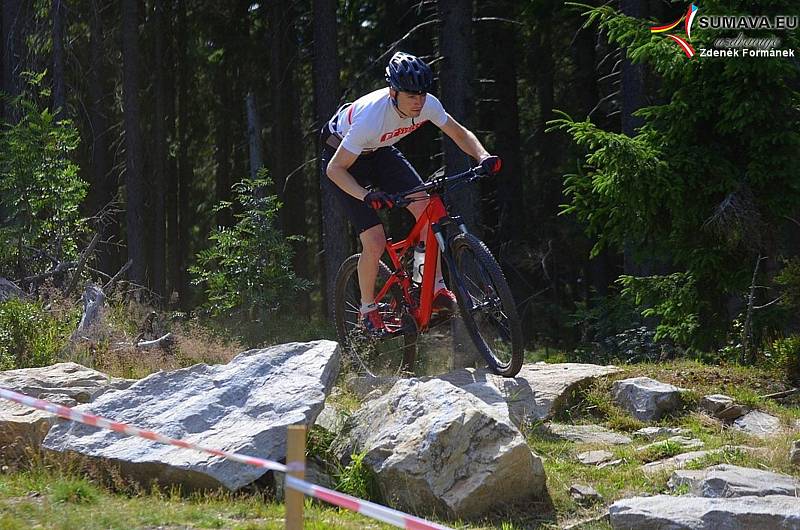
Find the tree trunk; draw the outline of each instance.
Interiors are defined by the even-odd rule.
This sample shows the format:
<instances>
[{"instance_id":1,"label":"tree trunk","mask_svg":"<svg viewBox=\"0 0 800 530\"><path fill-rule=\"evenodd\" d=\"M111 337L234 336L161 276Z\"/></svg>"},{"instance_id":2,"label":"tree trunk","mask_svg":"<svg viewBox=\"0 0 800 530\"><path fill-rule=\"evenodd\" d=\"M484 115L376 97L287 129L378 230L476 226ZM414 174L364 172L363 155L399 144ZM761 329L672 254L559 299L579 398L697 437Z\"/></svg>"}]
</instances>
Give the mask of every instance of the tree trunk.
<instances>
[{"instance_id":1,"label":"tree trunk","mask_svg":"<svg viewBox=\"0 0 800 530\"><path fill-rule=\"evenodd\" d=\"M502 245L520 237L523 213L523 196L522 183L525 179L525 169L522 163L517 84L517 59L519 55L518 28L514 25L502 22L493 22L492 41L497 49L506 50L506 55L496 61L493 93L497 100L497 110L498 118L495 122L496 145L495 152L503 161L503 171L496 179L496 184L499 213L498 241ZM515 12L515 5L514 1L501 4L506 14ZM495 16L504 16L499 11Z\"/></svg>"},{"instance_id":2,"label":"tree trunk","mask_svg":"<svg viewBox=\"0 0 800 530\"><path fill-rule=\"evenodd\" d=\"M468 0L438 0L440 25L439 30L440 65L439 84L440 98L446 111L457 121L469 128L473 94L471 84L474 74L472 66L472 2ZM480 220L480 199L478 186L465 187L450 196L455 209L464 219L470 230L478 231ZM443 141L445 167L448 174L469 169L473 162L470 157L461 151L456 144L445 135Z\"/></svg>"},{"instance_id":3,"label":"tree trunk","mask_svg":"<svg viewBox=\"0 0 800 530\"><path fill-rule=\"evenodd\" d=\"M280 218L285 234L305 236L306 224L306 171L297 169L303 164L302 136L299 126L301 119L297 95L299 90L294 73L299 67L296 33L296 14L291 5L275 2L270 5L271 63L270 78L272 101L272 148L274 152L272 172L277 192L283 203ZM292 266L299 277L309 278L307 245L304 240L294 244L295 252ZM298 296L298 314L309 315L310 301L305 293Z\"/></svg>"},{"instance_id":4,"label":"tree trunk","mask_svg":"<svg viewBox=\"0 0 800 530\"><path fill-rule=\"evenodd\" d=\"M187 271L187 257L190 251L191 212L190 193L194 175L192 161L189 155L189 108L191 104L189 93L190 73L191 64L188 48L186 0L178 0L177 31L177 50L178 76L177 80L178 148L178 252L174 255L173 272L176 279L175 284L181 307L185 309L189 309L189 281Z\"/></svg>"},{"instance_id":5,"label":"tree trunk","mask_svg":"<svg viewBox=\"0 0 800 530\"><path fill-rule=\"evenodd\" d=\"M468 0L438 0L440 25L439 30L439 45L442 58L439 79L440 99L445 109L455 120L469 128L471 124L469 119L473 94L471 84L473 78L472 59L472 2ZM450 201L455 211L462 216L470 230L478 231L481 218L479 188L475 185L462 188L459 192L450 194ZM478 355L460 319L454 319L451 328L453 340L453 353L449 367L455 369L474 365ZM466 170L472 166L473 161L447 136L443 134L443 143L445 170L448 174Z\"/></svg>"},{"instance_id":6,"label":"tree trunk","mask_svg":"<svg viewBox=\"0 0 800 530\"><path fill-rule=\"evenodd\" d=\"M88 72L89 107L88 111L91 135L91 155L90 164L91 184L88 200L88 212L94 215L115 198L118 184L116 175L111 168L109 148L109 129L107 113L110 109L107 103L108 93L106 80L108 79L107 66L105 62L103 25L97 0L91 1L89 57L90 65ZM103 245L98 252L100 270L110 274L119 269L120 263L118 247L114 245ZM102 241L108 241L116 232L114 225L98 226Z\"/></svg>"},{"instance_id":7,"label":"tree trunk","mask_svg":"<svg viewBox=\"0 0 800 530\"><path fill-rule=\"evenodd\" d=\"M216 166L216 202L230 201L232 180L231 175L232 131L232 103L230 71L228 64L230 58L225 57L220 64L216 66L214 74L215 91L219 100L217 113L215 138L216 150L215 158ZM218 226L230 226L234 223L230 209L226 208L216 212L216 222Z\"/></svg>"},{"instance_id":8,"label":"tree trunk","mask_svg":"<svg viewBox=\"0 0 800 530\"><path fill-rule=\"evenodd\" d=\"M53 52L52 94L53 100L53 109L56 119L63 119L66 115L66 104L64 70L64 13L63 0L52 0L51 9Z\"/></svg>"},{"instance_id":9,"label":"tree trunk","mask_svg":"<svg viewBox=\"0 0 800 530\"><path fill-rule=\"evenodd\" d=\"M623 51L621 70L621 85L620 89L621 107L621 124L622 132L628 136L632 137L636 135L636 131L643 123L641 118L633 116L634 112L643 106L644 100L644 66L641 64L633 65ZM633 242L627 241L624 245L624 272L629 275L642 276L652 273L651 268L648 264L640 262L634 256L635 246ZM620 0L620 9L623 14L632 17L641 18L646 15L646 6L638 0Z\"/></svg>"},{"instance_id":10,"label":"tree trunk","mask_svg":"<svg viewBox=\"0 0 800 530\"><path fill-rule=\"evenodd\" d=\"M179 261L179 228L178 221L179 197L178 193L179 181L176 156L169 152L166 161L166 222L167 228L166 239L166 289L167 301L170 305L173 301L172 296L179 291L180 276ZM165 70L165 131L168 144L176 144L176 108L175 95L176 75L175 40L171 37L174 33L175 2L169 2L168 7L165 11L165 31L170 37L166 42L165 58L168 66Z\"/></svg>"},{"instance_id":11,"label":"tree trunk","mask_svg":"<svg viewBox=\"0 0 800 530\"><path fill-rule=\"evenodd\" d=\"M340 96L339 73L336 28L336 0L314 0L313 9L314 52L313 57L313 70L315 113L315 132L325 125L337 108ZM339 267L349 253L349 234L347 221L335 204L333 194L335 185L323 174L318 161L317 172L320 177L319 196L321 222L320 226L321 256L320 270L323 289L323 307L329 319L333 317L335 277ZM320 152L321 146L317 145L316 153ZM314 138L318 141L319 135L315 134Z\"/></svg>"},{"instance_id":12,"label":"tree trunk","mask_svg":"<svg viewBox=\"0 0 800 530\"><path fill-rule=\"evenodd\" d=\"M249 92L246 97L246 107L248 127L250 174L251 179L257 178L258 171L264 166L263 156L263 146L261 138L261 121L256 102L256 98L254 92Z\"/></svg>"},{"instance_id":13,"label":"tree trunk","mask_svg":"<svg viewBox=\"0 0 800 530\"><path fill-rule=\"evenodd\" d=\"M152 246L150 254L151 260L152 289L163 299L166 295L166 223L165 206L167 150L167 144L165 118L167 101L165 77L165 63L166 51L165 36L168 32L165 17L165 11L164 0L155 0L153 22L155 29L154 64L154 78L155 100L153 138L154 145L153 154L153 223Z\"/></svg>"},{"instance_id":14,"label":"tree trunk","mask_svg":"<svg viewBox=\"0 0 800 530\"><path fill-rule=\"evenodd\" d=\"M24 43L24 33L26 25L26 13L25 6L27 2L20 0L3 0L2 6L3 72L3 85L2 90L8 97L13 98L21 93L21 74L24 68L22 62ZM19 111L6 104L4 111L5 121L13 124L18 122L20 118Z\"/></svg>"},{"instance_id":15,"label":"tree trunk","mask_svg":"<svg viewBox=\"0 0 800 530\"><path fill-rule=\"evenodd\" d=\"M126 161L125 167L127 244L128 256L133 262L129 272L129 280L138 285L145 285L146 275L146 263L143 214L144 200L141 135L139 126L140 120L138 60L139 56L137 0L122 0L122 47L123 69L123 94Z\"/></svg>"}]
</instances>

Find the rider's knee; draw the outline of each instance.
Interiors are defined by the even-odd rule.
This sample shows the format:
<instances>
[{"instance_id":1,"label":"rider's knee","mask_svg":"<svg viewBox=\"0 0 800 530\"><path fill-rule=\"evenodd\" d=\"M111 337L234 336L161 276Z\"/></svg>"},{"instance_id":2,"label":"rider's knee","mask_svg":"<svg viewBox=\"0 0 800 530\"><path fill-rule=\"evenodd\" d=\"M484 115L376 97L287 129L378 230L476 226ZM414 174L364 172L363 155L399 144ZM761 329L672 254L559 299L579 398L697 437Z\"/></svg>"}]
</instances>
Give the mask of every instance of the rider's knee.
<instances>
[{"instance_id":1,"label":"rider's knee","mask_svg":"<svg viewBox=\"0 0 800 530\"><path fill-rule=\"evenodd\" d=\"M386 244L386 240L383 227L379 225L377 225L359 234L362 245L362 252L371 255L378 254L378 255L382 254Z\"/></svg>"}]
</instances>

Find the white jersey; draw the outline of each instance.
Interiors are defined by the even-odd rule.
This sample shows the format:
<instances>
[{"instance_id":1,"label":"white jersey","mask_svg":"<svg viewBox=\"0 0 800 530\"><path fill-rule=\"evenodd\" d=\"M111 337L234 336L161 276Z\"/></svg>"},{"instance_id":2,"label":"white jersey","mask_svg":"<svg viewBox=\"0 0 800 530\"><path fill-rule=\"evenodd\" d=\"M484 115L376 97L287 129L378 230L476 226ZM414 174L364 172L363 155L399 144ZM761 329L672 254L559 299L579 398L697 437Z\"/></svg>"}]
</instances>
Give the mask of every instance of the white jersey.
<instances>
[{"instance_id":1,"label":"white jersey","mask_svg":"<svg viewBox=\"0 0 800 530\"><path fill-rule=\"evenodd\" d=\"M419 117L411 118L401 118L390 99L388 87L367 94L342 109L331 121L329 127L342 138L342 145L347 151L356 154L392 145L428 121L441 128L447 121L447 115L441 103L435 96L428 93Z\"/></svg>"}]
</instances>

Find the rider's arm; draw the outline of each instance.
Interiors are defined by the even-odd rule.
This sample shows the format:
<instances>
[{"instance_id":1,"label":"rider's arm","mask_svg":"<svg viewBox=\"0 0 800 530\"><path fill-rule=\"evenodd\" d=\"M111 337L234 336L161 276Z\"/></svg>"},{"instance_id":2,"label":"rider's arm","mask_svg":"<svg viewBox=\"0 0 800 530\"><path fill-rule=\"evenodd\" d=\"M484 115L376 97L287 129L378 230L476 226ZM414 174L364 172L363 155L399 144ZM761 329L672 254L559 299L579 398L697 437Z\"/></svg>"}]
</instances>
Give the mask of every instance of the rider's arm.
<instances>
[{"instance_id":1,"label":"rider's arm","mask_svg":"<svg viewBox=\"0 0 800 530\"><path fill-rule=\"evenodd\" d=\"M461 150L479 162L490 155L474 134L459 123L451 116L447 113L447 120L440 128L446 135L452 139Z\"/></svg>"},{"instance_id":2,"label":"rider's arm","mask_svg":"<svg viewBox=\"0 0 800 530\"><path fill-rule=\"evenodd\" d=\"M348 169L356 160L359 155L351 152L344 148L343 145L339 145L334 155L331 159L327 166L326 171L327 176L341 189L352 196L362 201L367 194L367 190L360 185L350 173Z\"/></svg>"}]
</instances>

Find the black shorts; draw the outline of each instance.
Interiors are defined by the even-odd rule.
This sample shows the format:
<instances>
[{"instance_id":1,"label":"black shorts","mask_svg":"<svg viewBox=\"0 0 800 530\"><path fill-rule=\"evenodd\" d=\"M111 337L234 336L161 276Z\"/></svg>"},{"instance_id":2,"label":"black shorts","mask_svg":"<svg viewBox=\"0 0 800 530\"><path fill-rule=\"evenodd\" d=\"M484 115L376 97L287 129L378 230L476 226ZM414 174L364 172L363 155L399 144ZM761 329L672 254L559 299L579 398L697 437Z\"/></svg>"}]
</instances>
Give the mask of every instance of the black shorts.
<instances>
[{"instance_id":1,"label":"black shorts","mask_svg":"<svg viewBox=\"0 0 800 530\"><path fill-rule=\"evenodd\" d=\"M421 177L398 149L390 145L360 155L348 170L360 185L368 189L378 189L390 193L399 193L410 189L422 183ZM345 192L331 181L330 189L344 209L351 223L358 229L359 233L382 223L375 211L363 202ZM330 134L325 126L321 133L321 169L324 179L328 178L326 173L327 165L335 152L334 148L326 144L327 138Z\"/></svg>"}]
</instances>

